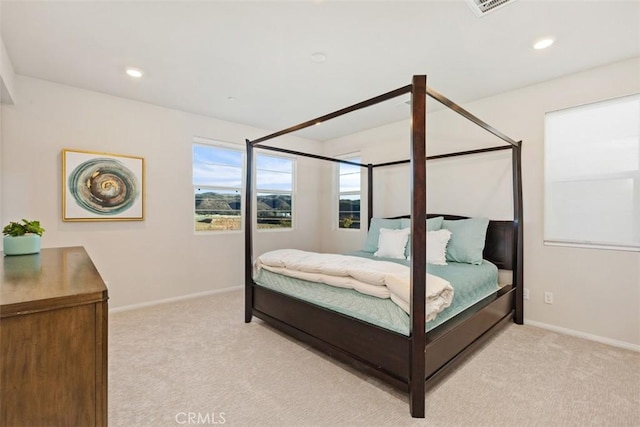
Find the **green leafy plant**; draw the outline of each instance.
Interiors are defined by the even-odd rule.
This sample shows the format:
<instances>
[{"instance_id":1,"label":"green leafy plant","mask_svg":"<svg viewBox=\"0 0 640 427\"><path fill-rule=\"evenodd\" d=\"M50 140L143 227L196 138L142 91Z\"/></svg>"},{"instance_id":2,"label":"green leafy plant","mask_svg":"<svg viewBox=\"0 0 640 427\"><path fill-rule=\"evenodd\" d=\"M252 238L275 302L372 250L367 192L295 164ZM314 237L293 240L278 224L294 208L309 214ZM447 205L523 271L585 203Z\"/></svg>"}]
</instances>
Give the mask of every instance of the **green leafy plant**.
<instances>
[{"instance_id":1,"label":"green leafy plant","mask_svg":"<svg viewBox=\"0 0 640 427\"><path fill-rule=\"evenodd\" d=\"M20 236L27 234L36 234L42 236L45 229L41 227L39 221L30 221L25 219L21 219L23 223L15 222L11 222L3 228L3 234L6 235L15 237Z\"/></svg>"},{"instance_id":2,"label":"green leafy plant","mask_svg":"<svg viewBox=\"0 0 640 427\"><path fill-rule=\"evenodd\" d=\"M351 228L351 227L353 223L353 217L342 218L342 227L340 228Z\"/></svg>"}]
</instances>

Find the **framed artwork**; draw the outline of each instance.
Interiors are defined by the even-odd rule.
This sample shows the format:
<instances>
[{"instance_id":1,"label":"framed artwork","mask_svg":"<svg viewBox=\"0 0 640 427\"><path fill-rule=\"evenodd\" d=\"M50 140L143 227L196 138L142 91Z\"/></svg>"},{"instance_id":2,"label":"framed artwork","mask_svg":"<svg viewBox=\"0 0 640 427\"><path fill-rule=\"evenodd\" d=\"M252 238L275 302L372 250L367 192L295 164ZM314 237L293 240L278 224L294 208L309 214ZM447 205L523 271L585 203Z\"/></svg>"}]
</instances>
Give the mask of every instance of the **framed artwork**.
<instances>
[{"instance_id":1,"label":"framed artwork","mask_svg":"<svg viewBox=\"0 0 640 427\"><path fill-rule=\"evenodd\" d=\"M143 157L64 149L62 153L62 211L63 221L109 221L144 220L144 161Z\"/></svg>"}]
</instances>

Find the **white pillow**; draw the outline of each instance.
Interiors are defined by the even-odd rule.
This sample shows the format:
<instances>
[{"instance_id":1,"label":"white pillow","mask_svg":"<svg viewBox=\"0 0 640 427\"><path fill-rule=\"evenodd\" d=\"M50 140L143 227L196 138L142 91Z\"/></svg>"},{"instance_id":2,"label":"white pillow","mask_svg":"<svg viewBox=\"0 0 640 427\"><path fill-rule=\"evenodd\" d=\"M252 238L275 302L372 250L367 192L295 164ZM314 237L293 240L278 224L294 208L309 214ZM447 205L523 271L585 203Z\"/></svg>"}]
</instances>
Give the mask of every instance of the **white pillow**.
<instances>
[{"instance_id":1,"label":"white pillow","mask_svg":"<svg viewBox=\"0 0 640 427\"><path fill-rule=\"evenodd\" d=\"M446 248L451 236L451 232L445 228L440 230L427 232L427 248L426 255L427 263L438 265L447 265L446 258Z\"/></svg>"},{"instance_id":2,"label":"white pillow","mask_svg":"<svg viewBox=\"0 0 640 427\"><path fill-rule=\"evenodd\" d=\"M410 228L391 230L393 229L380 228L378 243L378 249L373 256L380 257L394 258L401 259L405 259L405 248L407 244L410 233Z\"/></svg>"}]
</instances>

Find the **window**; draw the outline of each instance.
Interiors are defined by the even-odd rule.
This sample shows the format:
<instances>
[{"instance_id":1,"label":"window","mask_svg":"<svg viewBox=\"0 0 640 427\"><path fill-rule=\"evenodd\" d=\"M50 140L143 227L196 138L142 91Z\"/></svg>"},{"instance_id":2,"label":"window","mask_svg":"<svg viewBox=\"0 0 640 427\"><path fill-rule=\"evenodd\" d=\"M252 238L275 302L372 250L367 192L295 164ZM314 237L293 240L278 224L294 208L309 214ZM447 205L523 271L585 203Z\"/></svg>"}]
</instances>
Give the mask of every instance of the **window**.
<instances>
[{"instance_id":1,"label":"window","mask_svg":"<svg viewBox=\"0 0 640 427\"><path fill-rule=\"evenodd\" d=\"M361 167L349 164L339 163L338 170L338 227L342 229L360 229L361 179ZM344 159L356 163L360 163L360 157L348 157Z\"/></svg>"},{"instance_id":2,"label":"window","mask_svg":"<svg viewBox=\"0 0 640 427\"><path fill-rule=\"evenodd\" d=\"M206 145L194 142L193 149L193 182L195 199L194 224L195 232L242 230L242 197L244 158L244 152L226 145ZM206 142L206 140L197 139L201 142Z\"/></svg>"},{"instance_id":3,"label":"window","mask_svg":"<svg viewBox=\"0 0 640 427\"><path fill-rule=\"evenodd\" d=\"M294 160L290 158L278 156L258 154L256 158L256 185L257 199L256 208L258 229L292 229L292 207Z\"/></svg>"},{"instance_id":4,"label":"window","mask_svg":"<svg viewBox=\"0 0 640 427\"><path fill-rule=\"evenodd\" d=\"M636 250L640 250L640 95L635 95L547 113L545 123L545 243Z\"/></svg>"}]
</instances>

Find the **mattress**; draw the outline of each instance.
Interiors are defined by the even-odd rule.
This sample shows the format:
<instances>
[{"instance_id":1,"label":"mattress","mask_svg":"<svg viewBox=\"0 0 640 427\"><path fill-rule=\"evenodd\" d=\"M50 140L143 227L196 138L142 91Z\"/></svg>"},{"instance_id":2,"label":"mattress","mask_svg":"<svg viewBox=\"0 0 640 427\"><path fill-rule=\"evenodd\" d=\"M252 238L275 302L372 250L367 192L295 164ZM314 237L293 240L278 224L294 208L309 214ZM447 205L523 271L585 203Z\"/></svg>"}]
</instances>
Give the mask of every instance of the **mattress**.
<instances>
[{"instance_id":1,"label":"mattress","mask_svg":"<svg viewBox=\"0 0 640 427\"><path fill-rule=\"evenodd\" d=\"M289 277L262 269L253 277L257 285L273 290L316 305L407 336L410 330L410 318L401 308L389 299L383 299L360 293L352 289L339 288ZM426 331L430 330L445 322L481 300L498 291L498 270L496 266L485 259L481 265L475 265L450 262L445 266L427 264L427 271L450 282L454 288L454 298L451 306L443 311L433 320L426 323ZM348 254L396 262L409 266L409 261L378 258L367 252L357 252Z\"/></svg>"}]
</instances>

